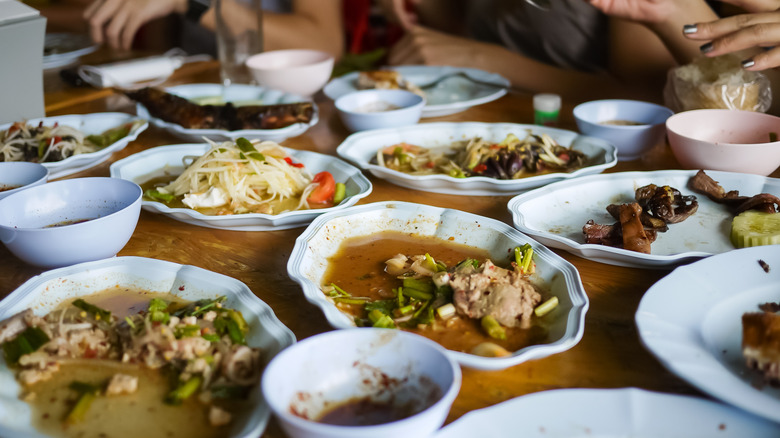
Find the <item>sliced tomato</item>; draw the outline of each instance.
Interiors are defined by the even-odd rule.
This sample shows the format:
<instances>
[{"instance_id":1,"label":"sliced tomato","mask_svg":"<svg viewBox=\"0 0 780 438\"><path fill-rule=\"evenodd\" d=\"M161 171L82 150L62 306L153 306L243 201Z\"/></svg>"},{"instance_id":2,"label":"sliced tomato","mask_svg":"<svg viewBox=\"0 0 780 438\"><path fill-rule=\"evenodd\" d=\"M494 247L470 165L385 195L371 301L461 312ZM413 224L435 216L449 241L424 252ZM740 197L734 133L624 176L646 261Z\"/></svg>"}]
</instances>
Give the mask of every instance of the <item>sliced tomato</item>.
<instances>
[{"instance_id":1,"label":"sliced tomato","mask_svg":"<svg viewBox=\"0 0 780 438\"><path fill-rule=\"evenodd\" d=\"M488 169L487 168L486 164L480 164L471 169L476 173L481 173Z\"/></svg>"},{"instance_id":2,"label":"sliced tomato","mask_svg":"<svg viewBox=\"0 0 780 438\"><path fill-rule=\"evenodd\" d=\"M317 183L320 185L313 190L307 199L309 202L318 203L325 203L332 200L335 192L335 181L332 175L326 170L315 175L312 181L313 183Z\"/></svg>"}]
</instances>

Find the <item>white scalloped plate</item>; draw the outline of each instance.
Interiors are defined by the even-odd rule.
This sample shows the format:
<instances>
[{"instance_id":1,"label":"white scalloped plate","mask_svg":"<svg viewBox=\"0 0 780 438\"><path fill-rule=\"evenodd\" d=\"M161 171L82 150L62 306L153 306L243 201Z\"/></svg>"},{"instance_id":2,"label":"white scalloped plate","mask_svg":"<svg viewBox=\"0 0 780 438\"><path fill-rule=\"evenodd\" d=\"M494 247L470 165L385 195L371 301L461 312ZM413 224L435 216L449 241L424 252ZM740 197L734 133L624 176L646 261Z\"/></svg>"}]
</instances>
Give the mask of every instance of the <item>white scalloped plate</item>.
<instances>
[{"instance_id":1,"label":"white scalloped plate","mask_svg":"<svg viewBox=\"0 0 780 438\"><path fill-rule=\"evenodd\" d=\"M441 122L412 125L405 127L365 131L350 135L337 149L338 155L378 177L403 187L444 194L481 196L512 195L557 181L600 172L617 164L617 150L613 145L600 139L583 136L571 131L535 125L500 123L482 123L476 122L454 123ZM480 137L489 141L500 142L510 133L523 138L528 130L535 134L548 134L561 145L582 151L588 158L590 165L569 173L551 173L511 180L502 180L485 177L454 178L448 175L429 175L415 176L370 163L379 149L403 142L425 147L446 147L454 142Z\"/></svg>"},{"instance_id":2,"label":"white scalloped plate","mask_svg":"<svg viewBox=\"0 0 780 438\"><path fill-rule=\"evenodd\" d=\"M454 77L444 80L430 90L426 90L426 105L421 113L423 118L449 115L464 111L471 107L493 101L505 95L510 84L509 80L500 75L482 70L471 68L460 68L448 66L435 66L410 65L391 67L411 83L423 85L443 76L458 72L463 72L475 79L497 84L498 88L473 82L461 77ZM333 79L324 87L323 92L330 98L334 100L344 95L358 90L356 84L359 73L355 72Z\"/></svg>"},{"instance_id":3,"label":"white scalloped plate","mask_svg":"<svg viewBox=\"0 0 780 438\"><path fill-rule=\"evenodd\" d=\"M389 201L362 205L325 214L317 218L297 239L287 265L289 276L301 285L306 299L321 309L329 323L337 329L354 328L354 321L326 298L320 287L330 257L337 252L342 242L351 237L371 235L382 231L399 231L424 236L431 236L488 250L494 260L503 259L514 247L527 243L533 246L537 271L532 279L548 286L552 294L559 298L560 304L553 312L544 317L555 321L548 326L549 342L529 346L514 352L508 357L490 358L449 350L451 357L462 365L474 368L490 370L503 369L530 360L544 357L567 350L578 343L584 331L584 319L588 306L588 299L576 268L562 258L502 222L456 210L411 203Z\"/></svg>"},{"instance_id":4,"label":"white scalloped plate","mask_svg":"<svg viewBox=\"0 0 780 438\"><path fill-rule=\"evenodd\" d=\"M319 119L318 106L314 104L314 113L309 123L297 123L280 129L259 129L230 131L217 129L189 129L177 124L167 122L151 116L148 111L142 104L137 103L137 115L149 119L153 125L166 130L173 134L192 141L201 141L206 138L216 141L234 140L240 138L270 140L279 142L302 134L317 123ZM261 101L263 105L268 105L303 102L307 102L312 100L302 96L257 86L239 84L229 85L226 90L221 84L187 84L165 88L166 92L188 99L222 96L223 100L227 102L240 101Z\"/></svg>"},{"instance_id":5,"label":"white scalloped plate","mask_svg":"<svg viewBox=\"0 0 780 438\"><path fill-rule=\"evenodd\" d=\"M278 320L271 308L257 297L245 284L233 278L197 267L141 257L117 257L99 261L84 263L45 272L30 279L0 302L0 321L31 307L37 315L43 315L54 309L64 300L87 295L119 285L140 288L154 292L162 292L174 294L186 300L195 300L227 295L227 306L240 310L249 324L248 344L264 350L266 363L281 350L295 342L295 335ZM17 398L20 388L4 361L0 361L0 436L11 436L44 437L31 426L31 411L28 405ZM259 382L250 395L250 402L256 406L245 417L236 422L230 432L229 437L255 437L260 435L265 428L270 416L270 410L263 398Z\"/></svg>"},{"instance_id":6,"label":"white scalloped plate","mask_svg":"<svg viewBox=\"0 0 780 438\"><path fill-rule=\"evenodd\" d=\"M149 126L145 121L123 138L106 147L95 152L75 155L60 161L40 163L49 169L49 180L67 176L95 166L108 159L113 153L123 149ZM105 131L139 119L139 117L124 113L111 112L80 115L68 115L47 117L27 120L27 124L36 125L41 122L46 126L51 126L57 123L75 128L83 132L87 135L99 134ZM0 131L6 131L13 123L0 124Z\"/></svg>"},{"instance_id":7,"label":"white scalloped plate","mask_svg":"<svg viewBox=\"0 0 780 438\"><path fill-rule=\"evenodd\" d=\"M742 329L741 314L748 312L759 312L758 304L780 301L780 244L735 250L680 267L654 284L643 296L636 314L636 321L641 341L667 369L709 395L765 418L780 422L780 388L760 384L760 374L747 368L741 353ZM768 272L758 263L762 259L769 267Z\"/></svg>"},{"instance_id":8,"label":"white scalloped plate","mask_svg":"<svg viewBox=\"0 0 780 438\"><path fill-rule=\"evenodd\" d=\"M530 438L563 438L586 437L598 438L631 437L696 438L770 438L780 436L780 425L761 419L729 406L701 398L653 392L635 388L607 389L578 389L549 390L523 396L486 408L470 412L439 431L434 438L465 438L480 437L503 438L517 437Z\"/></svg>"},{"instance_id":9,"label":"white scalloped plate","mask_svg":"<svg viewBox=\"0 0 780 438\"><path fill-rule=\"evenodd\" d=\"M241 231L261 231L278 230L303 226L309 223L314 217L330 211L343 209L354 204L371 193L372 186L369 180L356 168L334 157L313 152L284 148L298 162L303 163L313 175L321 171L329 171L337 182L345 182L347 197L338 205L330 208L291 211L275 215L257 213L213 216L204 214L190 208L171 208L159 202L143 200L142 207L146 210L166 215L186 223L212 228ZM182 159L187 156L202 156L210 147L209 143L160 146L143 151L113 163L110 168L111 177L129 180L140 185L152 178L169 173L176 174L182 172Z\"/></svg>"},{"instance_id":10,"label":"white scalloped plate","mask_svg":"<svg viewBox=\"0 0 780 438\"><path fill-rule=\"evenodd\" d=\"M548 246L563 249L581 257L604 263L622 266L650 268L668 268L734 249L730 241L730 227L733 216L725 206L716 203L705 196L694 192L688 188L688 181L698 171L670 170L647 172L623 172L590 176L571 181L558 182L517 196L511 199L508 204L516 228ZM670 225L667 232L659 233L648 254L596 244L585 244L582 229L588 219L593 219L596 223L611 224L616 221L605 211L608 204L633 201L636 188L650 184L675 186L684 195L695 194L699 205L697 212L681 223ZM750 196L761 193L769 193L780 196L780 180L756 175L713 171L707 170L707 174L717 181L727 190L739 190L740 194Z\"/></svg>"}]
</instances>

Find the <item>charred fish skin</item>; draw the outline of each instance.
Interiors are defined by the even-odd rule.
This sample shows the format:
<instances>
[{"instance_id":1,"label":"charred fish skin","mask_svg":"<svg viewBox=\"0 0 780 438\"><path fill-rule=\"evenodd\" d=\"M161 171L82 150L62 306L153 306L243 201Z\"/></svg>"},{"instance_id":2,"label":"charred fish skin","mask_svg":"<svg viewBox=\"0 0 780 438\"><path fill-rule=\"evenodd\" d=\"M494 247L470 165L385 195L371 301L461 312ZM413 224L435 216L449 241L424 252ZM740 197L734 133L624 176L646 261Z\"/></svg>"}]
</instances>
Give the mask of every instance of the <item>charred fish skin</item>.
<instances>
[{"instance_id":1,"label":"charred fish skin","mask_svg":"<svg viewBox=\"0 0 780 438\"><path fill-rule=\"evenodd\" d=\"M309 123L314 117L314 105L310 102L306 102L270 105L256 105L236 107L229 103L224 105L200 105L183 98L156 88L147 87L137 90L119 90L131 99L143 105L152 116L167 122L177 124L187 129L217 129L233 131L237 130L260 129L280 129L298 123Z\"/></svg>"}]
</instances>

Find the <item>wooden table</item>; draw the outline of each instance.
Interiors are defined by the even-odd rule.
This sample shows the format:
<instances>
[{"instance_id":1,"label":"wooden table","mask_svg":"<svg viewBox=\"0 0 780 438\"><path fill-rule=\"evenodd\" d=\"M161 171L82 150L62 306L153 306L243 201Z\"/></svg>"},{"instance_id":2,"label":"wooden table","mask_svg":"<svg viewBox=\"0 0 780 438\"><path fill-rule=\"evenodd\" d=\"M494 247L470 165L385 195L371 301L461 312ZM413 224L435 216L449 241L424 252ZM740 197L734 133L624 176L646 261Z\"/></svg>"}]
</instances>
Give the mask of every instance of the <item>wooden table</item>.
<instances>
[{"instance_id":1,"label":"wooden table","mask_svg":"<svg viewBox=\"0 0 780 438\"><path fill-rule=\"evenodd\" d=\"M619 267L590 261L559 250L554 251L577 267L590 300L584 337L573 349L541 360L535 360L500 371L478 371L464 368L462 388L447 419L449 423L470 411L489 406L524 394L556 388L604 388L635 387L664 392L703 395L694 388L671 374L640 344L633 316L644 292L669 271ZM186 224L159 214L142 211L135 233L119 255L148 257L197 266L233 277L247 284L254 293L272 307L280 320L292 330L299 340L331 329L320 310L306 301L299 286L287 276L286 264L296 238L304 228L263 232L222 231ZM408 201L458 209L512 223L506 204L511 196L473 197L434 194L402 188L371 176L374 192L360 203L390 200ZM47 82L46 107L48 115L117 111L134 112L134 105L127 99L108 90L78 89ZM320 122L303 135L284 141L285 146L333 155L348 133L341 123L330 100L320 94L316 99L320 110ZM508 95L498 100L451 116L428 119L422 121L471 121L533 123L532 97L523 95ZM152 126L125 149L114 154L109 161L70 177L109 176L109 163L152 147L187 142ZM0 246L0 299L43 269L26 265ZM644 171L680 168L667 144L659 144L641 160L620 163L609 171ZM213 82L217 79L216 63L186 64L167 84ZM564 128L577 130L570 112L576 103L564 100L560 125ZM285 436L273 419L263 437ZM57 81L59 77L48 75L46 81Z\"/></svg>"}]
</instances>

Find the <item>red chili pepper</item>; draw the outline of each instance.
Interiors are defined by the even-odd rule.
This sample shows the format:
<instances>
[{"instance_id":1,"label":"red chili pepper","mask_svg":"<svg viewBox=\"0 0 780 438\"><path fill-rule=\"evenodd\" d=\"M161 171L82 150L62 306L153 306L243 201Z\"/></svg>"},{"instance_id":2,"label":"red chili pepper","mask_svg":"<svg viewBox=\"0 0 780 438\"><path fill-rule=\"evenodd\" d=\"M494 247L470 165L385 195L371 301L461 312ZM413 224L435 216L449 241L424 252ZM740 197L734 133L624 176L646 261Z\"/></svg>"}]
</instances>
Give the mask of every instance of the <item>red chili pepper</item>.
<instances>
[{"instance_id":1,"label":"red chili pepper","mask_svg":"<svg viewBox=\"0 0 780 438\"><path fill-rule=\"evenodd\" d=\"M472 171L477 173L481 173L487 170L487 166L484 164L480 164L476 166L472 169Z\"/></svg>"},{"instance_id":2,"label":"red chili pepper","mask_svg":"<svg viewBox=\"0 0 780 438\"><path fill-rule=\"evenodd\" d=\"M286 162L291 166L298 168L303 168L304 166L304 164L300 163L294 163L290 157L285 157L284 160Z\"/></svg>"},{"instance_id":3,"label":"red chili pepper","mask_svg":"<svg viewBox=\"0 0 780 438\"><path fill-rule=\"evenodd\" d=\"M425 166L428 168L434 168L435 165L433 161L428 161L430 162L427 162Z\"/></svg>"},{"instance_id":4,"label":"red chili pepper","mask_svg":"<svg viewBox=\"0 0 780 438\"><path fill-rule=\"evenodd\" d=\"M53 144L56 144L62 141L62 138L60 136L56 136L52 138L53 142Z\"/></svg>"}]
</instances>

